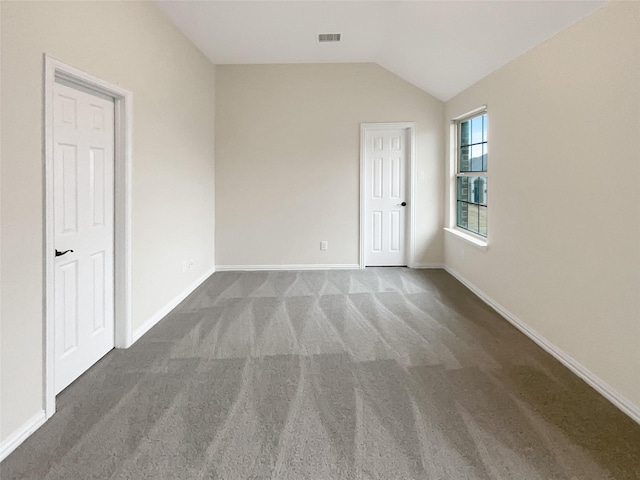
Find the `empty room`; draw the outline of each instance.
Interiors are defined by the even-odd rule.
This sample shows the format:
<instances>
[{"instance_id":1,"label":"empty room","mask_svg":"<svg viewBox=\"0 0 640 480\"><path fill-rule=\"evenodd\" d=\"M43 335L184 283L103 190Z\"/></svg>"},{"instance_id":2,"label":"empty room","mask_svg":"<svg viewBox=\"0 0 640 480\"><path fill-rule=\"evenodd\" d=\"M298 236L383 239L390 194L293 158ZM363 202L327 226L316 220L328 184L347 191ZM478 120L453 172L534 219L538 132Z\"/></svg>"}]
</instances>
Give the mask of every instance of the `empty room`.
<instances>
[{"instance_id":1,"label":"empty room","mask_svg":"<svg viewBox=\"0 0 640 480\"><path fill-rule=\"evenodd\" d=\"M267 0L29 1L1 0L0 7L0 476L1 480L248 479L640 480L640 1L395 1Z\"/></svg>"}]
</instances>

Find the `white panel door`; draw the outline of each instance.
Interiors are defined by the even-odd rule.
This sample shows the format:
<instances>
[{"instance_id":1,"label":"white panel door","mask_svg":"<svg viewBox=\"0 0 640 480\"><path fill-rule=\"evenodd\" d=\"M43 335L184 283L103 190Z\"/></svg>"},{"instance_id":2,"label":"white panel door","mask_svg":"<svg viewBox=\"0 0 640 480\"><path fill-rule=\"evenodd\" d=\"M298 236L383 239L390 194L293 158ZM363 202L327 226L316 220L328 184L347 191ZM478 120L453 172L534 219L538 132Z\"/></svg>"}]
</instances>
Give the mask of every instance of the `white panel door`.
<instances>
[{"instance_id":1,"label":"white panel door","mask_svg":"<svg viewBox=\"0 0 640 480\"><path fill-rule=\"evenodd\" d=\"M55 264L55 292L54 299L55 323L55 393L61 391L114 347L114 103L111 99L76 89L56 82L54 89L54 186Z\"/></svg>"},{"instance_id":2,"label":"white panel door","mask_svg":"<svg viewBox=\"0 0 640 480\"><path fill-rule=\"evenodd\" d=\"M366 266L407 266L405 234L406 224L406 195L407 159L408 149L406 144L408 136L405 128L387 130L366 129L365 134L365 176L364 246L365 250L364 260Z\"/></svg>"}]
</instances>

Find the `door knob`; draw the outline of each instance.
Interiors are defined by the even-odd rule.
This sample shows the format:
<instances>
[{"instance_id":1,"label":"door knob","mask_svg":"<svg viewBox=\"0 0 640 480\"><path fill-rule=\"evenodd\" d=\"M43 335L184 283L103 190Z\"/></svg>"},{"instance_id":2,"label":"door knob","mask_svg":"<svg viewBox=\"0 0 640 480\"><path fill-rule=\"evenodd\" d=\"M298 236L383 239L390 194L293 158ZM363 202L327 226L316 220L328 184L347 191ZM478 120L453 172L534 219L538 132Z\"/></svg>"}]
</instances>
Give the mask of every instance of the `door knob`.
<instances>
[{"instance_id":1,"label":"door knob","mask_svg":"<svg viewBox=\"0 0 640 480\"><path fill-rule=\"evenodd\" d=\"M56 249L55 252L55 256L57 257L62 256L70 252L73 253L74 251L70 249L65 251L61 252Z\"/></svg>"},{"instance_id":2,"label":"door knob","mask_svg":"<svg viewBox=\"0 0 640 480\"><path fill-rule=\"evenodd\" d=\"M400 205L399 203L398 206L402 206L403 207L407 205L407 203L403 201Z\"/></svg>"}]
</instances>

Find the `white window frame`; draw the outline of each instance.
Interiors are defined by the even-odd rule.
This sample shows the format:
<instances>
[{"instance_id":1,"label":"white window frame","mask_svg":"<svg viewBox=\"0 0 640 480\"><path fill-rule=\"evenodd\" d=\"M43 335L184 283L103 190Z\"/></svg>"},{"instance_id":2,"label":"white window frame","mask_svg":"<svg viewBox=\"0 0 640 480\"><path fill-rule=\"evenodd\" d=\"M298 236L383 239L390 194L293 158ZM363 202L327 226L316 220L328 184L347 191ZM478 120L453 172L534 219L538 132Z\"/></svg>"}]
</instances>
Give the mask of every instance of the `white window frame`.
<instances>
[{"instance_id":1,"label":"white window frame","mask_svg":"<svg viewBox=\"0 0 640 480\"><path fill-rule=\"evenodd\" d=\"M449 227L444 229L449 233L464 240L469 243L481 249L486 249L488 245L489 231L489 222L487 221L487 235L486 237L463 228L457 225L457 177L483 177L488 179L488 172L460 172L459 154L460 140L460 124L465 121L487 113L487 106L485 105L452 119L450 140L451 150L450 201L450 218ZM487 202L487 220L489 217L489 202Z\"/></svg>"}]
</instances>

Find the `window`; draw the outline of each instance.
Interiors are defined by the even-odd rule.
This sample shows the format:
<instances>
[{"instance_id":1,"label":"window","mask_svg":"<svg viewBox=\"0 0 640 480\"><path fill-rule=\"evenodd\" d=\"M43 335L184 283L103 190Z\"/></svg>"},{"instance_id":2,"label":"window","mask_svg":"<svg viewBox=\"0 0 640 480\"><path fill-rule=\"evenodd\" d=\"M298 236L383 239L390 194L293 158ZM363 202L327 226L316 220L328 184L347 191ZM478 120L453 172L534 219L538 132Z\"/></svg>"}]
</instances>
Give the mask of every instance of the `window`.
<instances>
[{"instance_id":1,"label":"window","mask_svg":"<svg viewBox=\"0 0 640 480\"><path fill-rule=\"evenodd\" d=\"M456 226L487 238L487 113L483 112L457 121L456 184Z\"/></svg>"}]
</instances>

